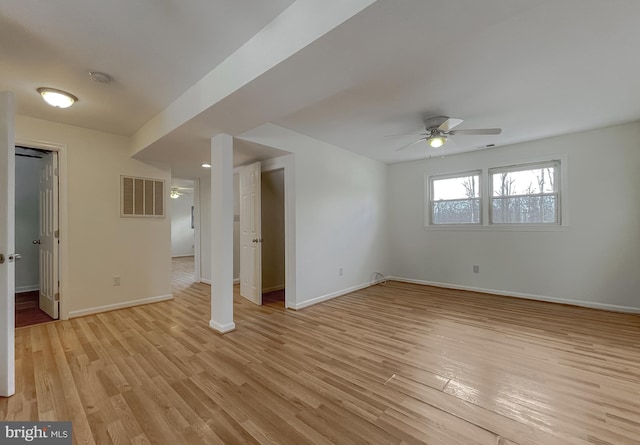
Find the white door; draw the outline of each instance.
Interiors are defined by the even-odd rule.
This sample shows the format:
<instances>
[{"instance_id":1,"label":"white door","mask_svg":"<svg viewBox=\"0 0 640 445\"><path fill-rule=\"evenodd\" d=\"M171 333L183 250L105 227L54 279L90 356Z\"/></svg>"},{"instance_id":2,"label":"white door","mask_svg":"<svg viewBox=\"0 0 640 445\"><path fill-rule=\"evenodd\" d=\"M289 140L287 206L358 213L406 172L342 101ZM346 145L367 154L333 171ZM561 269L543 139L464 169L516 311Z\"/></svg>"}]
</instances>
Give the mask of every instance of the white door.
<instances>
[{"instance_id":1,"label":"white door","mask_svg":"<svg viewBox=\"0 0 640 445\"><path fill-rule=\"evenodd\" d=\"M240 295L256 304L261 305L262 301L261 240L261 166L258 162L241 168L240 173L240 289Z\"/></svg>"},{"instance_id":2,"label":"white door","mask_svg":"<svg viewBox=\"0 0 640 445\"><path fill-rule=\"evenodd\" d=\"M58 319L59 309L58 252L59 248L58 237L59 233L58 214L58 152L49 152L40 162L39 213L39 238L40 242L39 257L39 268L40 286L39 305L41 309L54 319Z\"/></svg>"},{"instance_id":3,"label":"white door","mask_svg":"<svg viewBox=\"0 0 640 445\"><path fill-rule=\"evenodd\" d=\"M15 309L15 269L13 259L15 240L14 226L15 210L15 179L14 112L14 97L12 93L6 92L0 92L0 256L0 396L7 397L15 393L15 346L14 341Z\"/></svg>"}]
</instances>

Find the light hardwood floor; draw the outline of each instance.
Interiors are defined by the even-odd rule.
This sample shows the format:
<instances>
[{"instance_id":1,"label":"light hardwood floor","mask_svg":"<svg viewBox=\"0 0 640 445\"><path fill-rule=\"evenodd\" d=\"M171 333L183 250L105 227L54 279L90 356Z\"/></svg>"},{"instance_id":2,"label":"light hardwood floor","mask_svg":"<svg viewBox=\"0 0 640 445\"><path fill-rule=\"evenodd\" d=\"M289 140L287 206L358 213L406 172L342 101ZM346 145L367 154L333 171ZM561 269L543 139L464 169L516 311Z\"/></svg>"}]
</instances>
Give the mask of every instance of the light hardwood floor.
<instances>
[{"instance_id":1,"label":"light hardwood floor","mask_svg":"<svg viewBox=\"0 0 640 445\"><path fill-rule=\"evenodd\" d=\"M392 282L362 290L298 312L284 310L280 305L257 307L236 296L234 308L237 330L222 337L209 329L209 287L176 278L175 300L16 330L17 395L0 401L0 419L73 420L75 444L228 444L251 443L286 444L502 444L640 444L640 317L559 305Z\"/></svg>"}]
</instances>

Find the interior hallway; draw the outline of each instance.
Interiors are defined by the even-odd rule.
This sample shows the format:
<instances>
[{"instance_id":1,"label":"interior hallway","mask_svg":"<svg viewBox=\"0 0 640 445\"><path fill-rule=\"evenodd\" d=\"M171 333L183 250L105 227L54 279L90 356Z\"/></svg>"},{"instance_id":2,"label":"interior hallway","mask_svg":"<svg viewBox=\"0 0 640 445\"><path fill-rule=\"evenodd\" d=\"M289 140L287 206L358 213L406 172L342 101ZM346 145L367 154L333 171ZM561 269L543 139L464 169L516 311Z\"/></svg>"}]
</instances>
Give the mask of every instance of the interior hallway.
<instances>
[{"instance_id":1,"label":"interior hallway","mask_svg":"<svg viewBox=\"0 0 640 445\"><path fill-rule=\"evenodd\" d=\"M193 256L189 256L185 257L176 257L172 258L172 288L174 292L183 290L194 284L195 280L195 261Z\"/></svg>"}]
</instances>

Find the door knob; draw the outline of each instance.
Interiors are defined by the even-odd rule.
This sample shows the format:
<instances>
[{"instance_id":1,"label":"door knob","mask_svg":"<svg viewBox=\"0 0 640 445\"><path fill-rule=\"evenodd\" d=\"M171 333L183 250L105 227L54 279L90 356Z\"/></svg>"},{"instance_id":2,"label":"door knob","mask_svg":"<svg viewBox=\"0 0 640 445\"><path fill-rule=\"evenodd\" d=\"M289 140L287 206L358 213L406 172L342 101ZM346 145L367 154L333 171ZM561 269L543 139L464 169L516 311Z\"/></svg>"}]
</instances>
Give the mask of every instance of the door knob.
<instances>
[{"instance_id":1,"label":"door knob","mask_svg":"<svg viewBox=\"0 0 640 445\"><path fill-rule=\"evenodd\" d=\"M10 254L8 257L9 262L16 261L17 261L23 258L22 257L21 254L17 253L13 254Z\"/></svg>"},{"instance_id":2,"label":"door knob","mask_svg":"<svg viewBox=\"0 0 640 445\"><path fill-rule=\"evenodd\" d=\"M33 239L32 244L36 245L40 245L41 244L41 240L37 239L38 240L34 240Z\"/></svg>"},{"instance_id":3,"label":"door knob","mask_svg":"<svg viewBox=\"0 0 640 445\"><path fill-rule=\"evenodd\" d=\"M5 262L5 258L3 254L0 254L0 264L3 264Z\"/></svg>"}]
</instances>

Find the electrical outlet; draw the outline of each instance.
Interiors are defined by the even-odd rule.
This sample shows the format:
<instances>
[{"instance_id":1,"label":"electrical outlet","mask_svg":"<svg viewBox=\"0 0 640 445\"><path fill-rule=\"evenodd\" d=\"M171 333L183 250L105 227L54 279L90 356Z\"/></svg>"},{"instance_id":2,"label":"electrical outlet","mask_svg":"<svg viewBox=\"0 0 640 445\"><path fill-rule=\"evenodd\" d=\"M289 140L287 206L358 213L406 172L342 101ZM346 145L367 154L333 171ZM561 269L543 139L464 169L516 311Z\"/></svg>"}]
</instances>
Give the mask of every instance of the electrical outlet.
<instances>
[{"instance_id":1,"label":"electrical outlet","mask_svg":"<svg viewBox=\"0 0 640 445\"><path fill-rule=\"evenodd\" d=\"M120 280L120 276L118 275L114 275L112 278L112 285L115 286L120 286L121 282Z\"/></svg>"},{"instance_id":2,"label":"electrical outlet","mask_svg":"<svg viewBox=\"0 0 640 445\"><path fill-rule=\"evenodd\" d=\"M339 268L339 276L343 276L343 268L341 268L343 267Z\"/></svg>"},{"instance_id":3,"label":"electrical outlet","mask_svg":"<svg viewBox=\"0 0 640 445\"><path fill-rule=\"evenodd\" d=\"M479 273L479 265L474 265L473 268L473 273L477 273L475 274Z\"/></svg>"}]
</instances>

